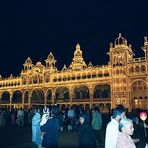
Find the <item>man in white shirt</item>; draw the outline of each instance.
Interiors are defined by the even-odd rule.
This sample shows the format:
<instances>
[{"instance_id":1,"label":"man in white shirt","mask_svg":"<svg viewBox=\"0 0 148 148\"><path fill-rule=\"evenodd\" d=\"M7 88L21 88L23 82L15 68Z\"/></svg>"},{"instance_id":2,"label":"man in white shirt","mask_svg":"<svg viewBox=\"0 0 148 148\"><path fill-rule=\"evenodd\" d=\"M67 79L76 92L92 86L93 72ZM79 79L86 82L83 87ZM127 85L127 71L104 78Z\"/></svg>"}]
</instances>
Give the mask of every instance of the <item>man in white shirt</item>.
<instances>
[{"instance_id":1,"label":"man in white shirt","mask_svg":"<svg viewBox=\"0 0 148 148\"><path fill-rule=\"evenodd\" d=\"M126 117L125 114L125 108L120 106L116 107L113 111L112 118L110 122L108 124L106 130L105 144L105 148L116 148L116 145L119 131L118 129L119 121L124 118Z\"/></svg>"}]
</instances>

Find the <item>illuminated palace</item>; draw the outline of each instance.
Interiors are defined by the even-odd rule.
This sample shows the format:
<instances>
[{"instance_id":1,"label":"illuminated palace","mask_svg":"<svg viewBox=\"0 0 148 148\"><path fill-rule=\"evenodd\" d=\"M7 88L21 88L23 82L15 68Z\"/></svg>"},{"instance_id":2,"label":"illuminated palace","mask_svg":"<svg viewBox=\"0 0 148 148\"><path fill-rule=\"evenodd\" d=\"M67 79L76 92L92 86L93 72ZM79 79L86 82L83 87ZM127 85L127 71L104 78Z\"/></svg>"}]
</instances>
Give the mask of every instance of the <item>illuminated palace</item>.
<instances>
[{"instance_id":1,"label":"illuminated palace","mask_svg":"<svg viewBox=\"0 0 148 148\"><path fill-rule=\"evenodd\" d=\"M109 57L109 61L107 65L98 66L94 66L91 62L87 65L84 60L82 55L82 51L78 43L74 52L74 56L71 63L67 68L65 64L60 72L56 67L56 61L52 53L50 53L45 61L45 66L41 62L37 62L34 66L30 57L28 57L23 65L23 69L18 77L14 77L11 75L7 78L3 78L0 75L0 106L15 107L20 107L29 108L34 105L47 105L56 103L60 106L64 106L76 104L92 107L94 105L98 105L102 111L107 111L110 107L114 107L118 104L122 104L128 108L139 108L148 109L148 44L147 37L144 38L144 44L142 48L146 56L138 58L134 58L134 53L133 53L131 45L127 43L127 41L120 33L118 37L114 43L110 43L109 51L108 53Z\"/></svg>"}]
</instances>

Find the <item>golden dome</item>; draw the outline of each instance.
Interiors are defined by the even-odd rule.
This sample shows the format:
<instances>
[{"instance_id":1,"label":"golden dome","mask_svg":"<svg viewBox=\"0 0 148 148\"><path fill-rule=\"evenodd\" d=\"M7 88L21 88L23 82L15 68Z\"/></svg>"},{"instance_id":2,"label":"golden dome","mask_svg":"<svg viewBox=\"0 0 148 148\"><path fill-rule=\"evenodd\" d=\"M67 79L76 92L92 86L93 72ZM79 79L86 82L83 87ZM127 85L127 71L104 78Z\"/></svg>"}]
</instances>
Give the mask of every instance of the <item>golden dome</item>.
<instances>
[{"instance_id":1,"label":"golden dome","mask_svg":"<svg viewBox=\"0 0 148 148\"><path fill-rule=\"evenodd\" d=\"M127 40L126 39L122 37L121 33L119 33L119 35L117 39L115 41L115 46L122 45L123 45L127 46Z\"/></svg>"},{"instance_id":2,"label":"golden dome","mask_svg":"<svg viewBox=\"0 0 148 148\"><path fill-rule=\"evenodd\" d=\"M25 63L30 64L32 64L32 61L30 57L28 57L25 62Z\"/></svg>"},{"instance_id":3,"label":"golden dome","mask_svg":"<svg viewBox=\"0 0 148 148\"><path fill-rule=\"evenodd\" d=\"M48 54L48 59L54 59L54 57L51 51L49 55Z\"/></svg>"}]
</instances>

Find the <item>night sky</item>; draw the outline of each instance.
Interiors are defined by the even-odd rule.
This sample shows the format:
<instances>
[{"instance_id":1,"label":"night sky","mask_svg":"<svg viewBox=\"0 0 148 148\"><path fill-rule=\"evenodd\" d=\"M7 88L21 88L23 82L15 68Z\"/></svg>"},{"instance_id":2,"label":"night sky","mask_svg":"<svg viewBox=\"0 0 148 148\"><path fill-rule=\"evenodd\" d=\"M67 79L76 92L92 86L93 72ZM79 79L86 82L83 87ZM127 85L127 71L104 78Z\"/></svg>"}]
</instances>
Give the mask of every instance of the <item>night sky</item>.
<instances>
[{"instance_id":1,"label":"night sky","mask_svg":"<svg viewBox=\"0 0 148 148\"><path fill-rule=\"evenodd\" d=\"M148 1L135 1L129 0L127 1L105 0L93 2L94 1L70 0L66 2L62 0L58 2L53 0L45 1L46 0L24 1L21 0L17 1L9 1L5 0L0 6L0 74L4 77L8 77L11 73L15 76L19 75L23 67L23 65L27 57L31 57L33 64L40 61L45 64L44 60L45 60L50 52L52 52L57 62L56 66L60 71L65 63L68 67L72 60L76 44L80 43L83 54L84 60L87 64L91 61L95 65L107 64L109 59L108 55L106 54L109 50L109 43L114 41L120 32L126 38L129 44L132 44L133 52L137 55L134 57L141 57L145 55L141 48L143 46L144 36L148 36Z\"/></svg>"}]
</instances>

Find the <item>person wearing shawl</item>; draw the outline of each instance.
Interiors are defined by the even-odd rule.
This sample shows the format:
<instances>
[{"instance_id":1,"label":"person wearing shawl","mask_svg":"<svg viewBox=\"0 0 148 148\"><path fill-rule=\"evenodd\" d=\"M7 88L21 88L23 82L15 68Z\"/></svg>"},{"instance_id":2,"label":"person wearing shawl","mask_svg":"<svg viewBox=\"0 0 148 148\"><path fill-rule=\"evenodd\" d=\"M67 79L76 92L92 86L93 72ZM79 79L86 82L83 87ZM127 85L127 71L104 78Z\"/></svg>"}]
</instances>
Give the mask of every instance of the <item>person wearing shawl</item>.
<instances>
[{"instance_id":1,"label":"person wearing shawl","mask_svg":"<svg viewBox=\"0 0 148 148\"><path fill-rule=\"evenodd\" d=\"M80 125L78 127L78 136L79 144L79 148L83 147L88 148L92 148L90 147L95 148L96 148L96 141L95 136L93 130L94 129L92 129L87 116L86 114L81 114L83 115L80 115L79 119Z\"/></svg>"}]
</instances>

